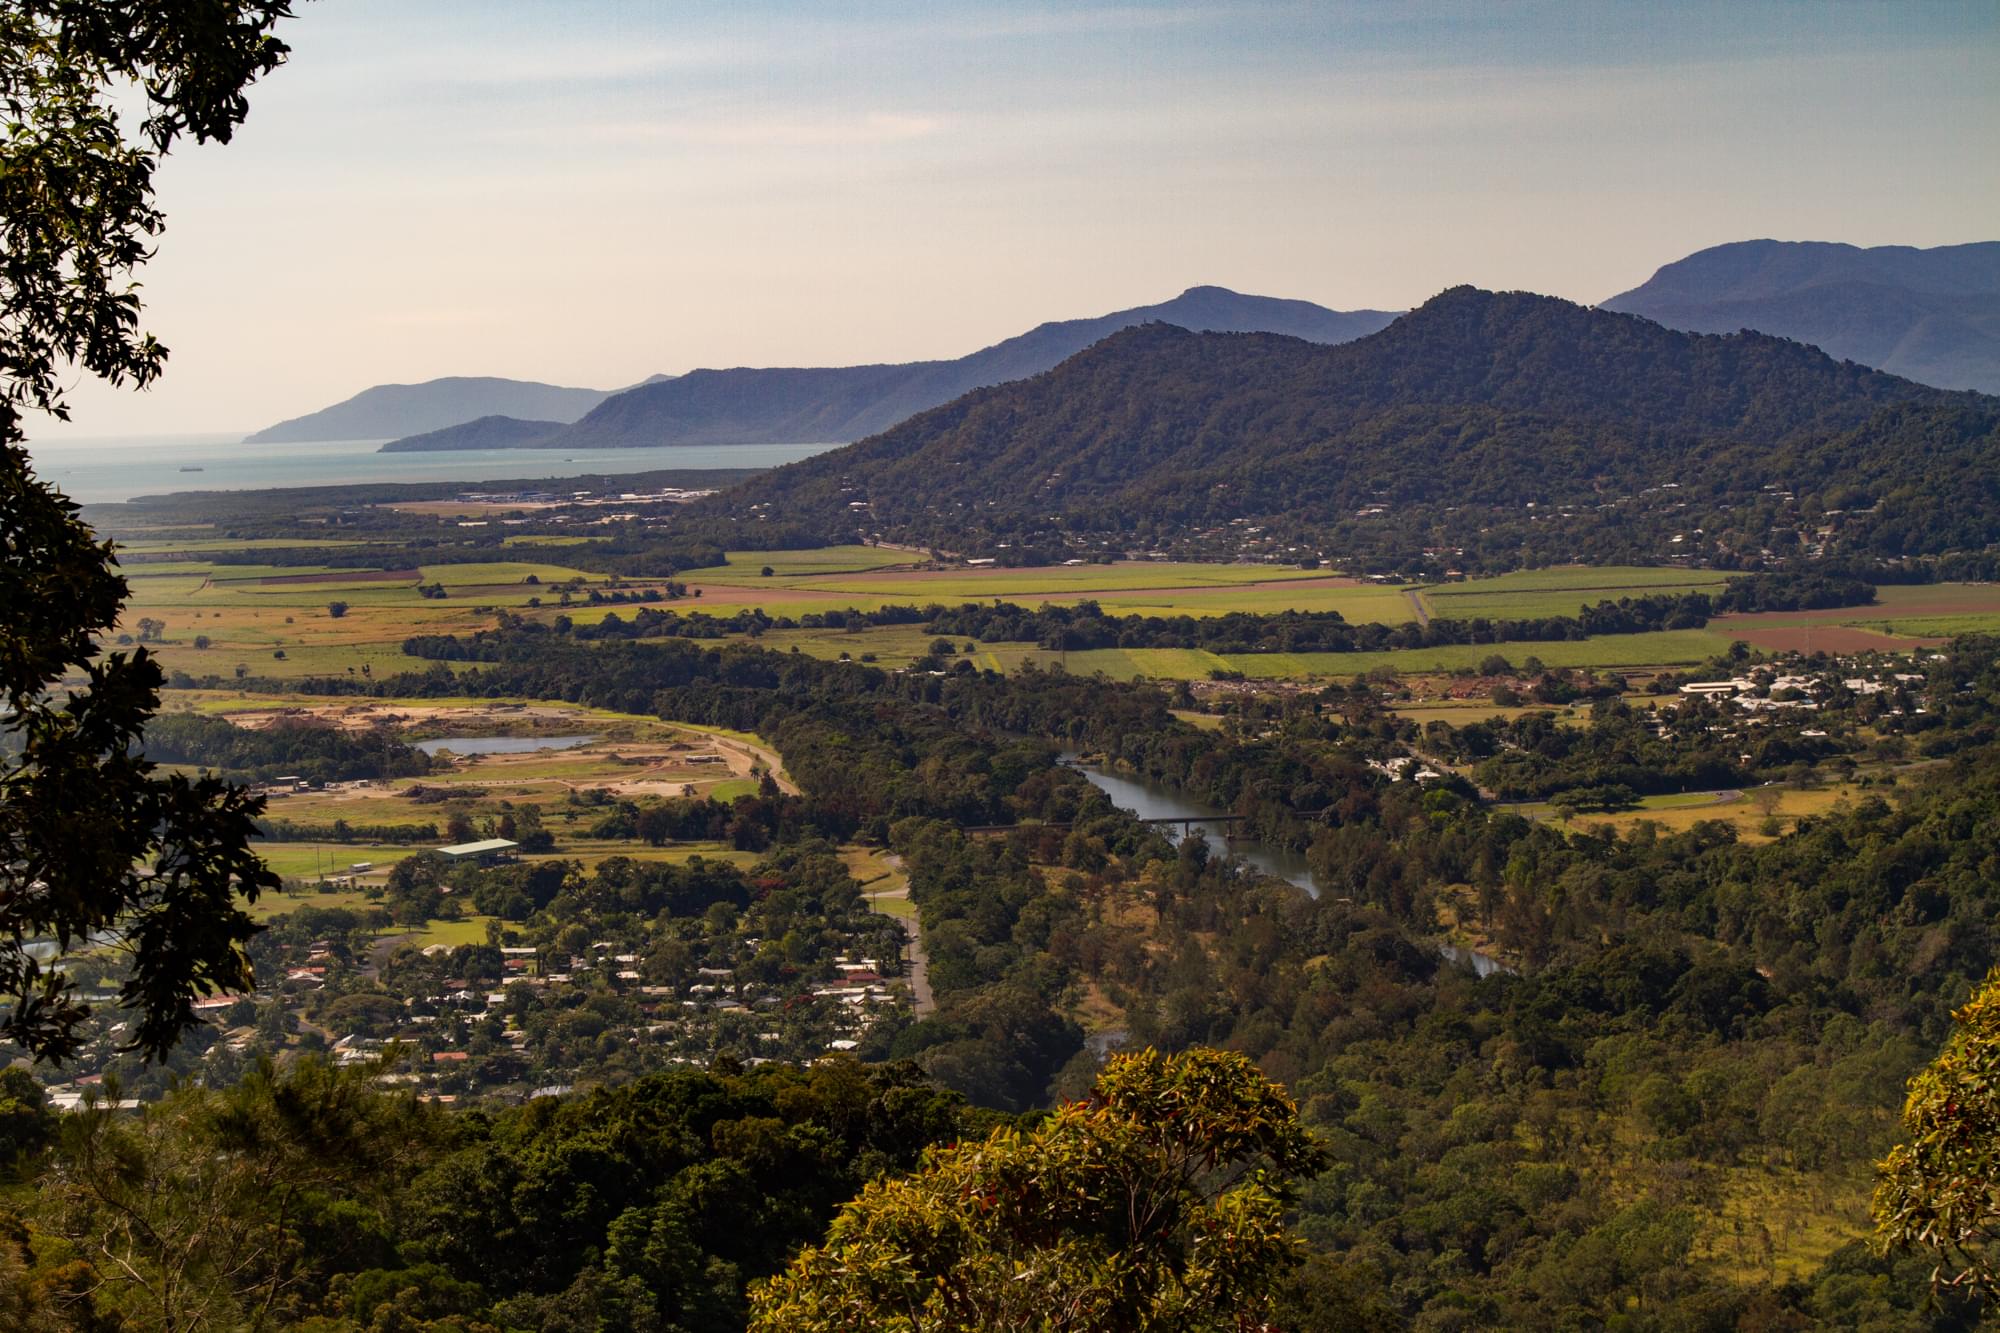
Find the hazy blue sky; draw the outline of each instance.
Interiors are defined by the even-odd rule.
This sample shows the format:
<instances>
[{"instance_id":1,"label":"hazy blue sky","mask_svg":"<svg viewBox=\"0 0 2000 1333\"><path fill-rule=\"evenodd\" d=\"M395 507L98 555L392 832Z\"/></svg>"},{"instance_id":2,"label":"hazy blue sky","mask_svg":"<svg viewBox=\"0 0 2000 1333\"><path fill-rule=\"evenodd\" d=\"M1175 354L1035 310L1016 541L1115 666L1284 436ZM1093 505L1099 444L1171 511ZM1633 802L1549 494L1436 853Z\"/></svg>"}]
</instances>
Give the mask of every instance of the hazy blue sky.
<instances>
[{"instance_id":1,"label":"hazy blue sky","mask_svg":"<svg viewBox=\"0 0 2000 1333\"><path fill-rule=\"evenodd\" d=\"M638 0L313 0L287 28L295 59L254 92L251 120L233 145L178 155L160 180L170 225L145 279L151 328L175 350L165 379L148 396L80 388L74 435L253 429L381 382L484 373L606 387L703 365L835 364L957 355L1048 320L1152 302L1199 282L1347 307L1404 308L1460 281L1600 301L1695 248L1751 236L1928 245L2000 238L2000 3L1243 3L1237 4L655 3Z\"/></svg>"}]
</instances>

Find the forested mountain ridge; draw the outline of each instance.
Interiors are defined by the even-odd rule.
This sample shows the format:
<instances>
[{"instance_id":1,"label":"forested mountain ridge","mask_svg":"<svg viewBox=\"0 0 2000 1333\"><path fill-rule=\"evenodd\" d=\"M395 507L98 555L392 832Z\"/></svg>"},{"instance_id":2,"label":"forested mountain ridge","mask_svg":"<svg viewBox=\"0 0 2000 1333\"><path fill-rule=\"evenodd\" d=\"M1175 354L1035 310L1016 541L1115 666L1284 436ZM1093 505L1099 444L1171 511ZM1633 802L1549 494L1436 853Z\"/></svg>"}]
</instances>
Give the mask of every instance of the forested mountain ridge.
<instances>
[{"instance_id":1,"label":"forested mountain ridge","mask_svg":"<svg viewBox=\"0 0 2000 1333\"><path fill-rule=\"evenodd\" d=\"M495 414L408 436L392 441L383 448L385 452L412 452L499 448L528 447L543 441L566 427L563 421L525 419Z\"/></svg>"},{"instance_id":2,"label":"forested mountain ridge","mask_svg":"<svg viewBox=\"0 0 2000 1333\"><path fill-rule=\"evenodd\" d=\"M324 409L283 421L247 436L245 442L268 443L394 438L433 431L495 415L566 423L573 421L603 401L611 391L570 387L492 377L447 377L414 384L378 384Z\"/></svg>"},{"instance_id":3,"label":"forested mountain ridge","mask_svg":"<svg viewBox=\"0 0 2000 1333\"><path fill-rule=\"evenodd\" d=\"M1879 367L1927 384L2000 394L2000 241L1921 249L1903 246L1865 248L1833 243L1754 240L1711 247L1660 268L1647 283L1605 301L1603 308L1637 314L1686 331L1723 333L1749 328L1810 343L1833 355Z\"/></svg>"},{"instance_id":4,"label":"forested mountain ridge","mask_svg":"<svg viewBox=\"0 0 2000 1333\"><path fill-rule=\"evenodd\" d=\"M977 392L861 443L754 478L705 510L817 525L830 534L877 533L965 549L1177 541L1221 525L1251 525L1287 542L1400 558L1438 547L1526 550L1539 542L1551 558L1757 553L1783 523L1795 534L1829 509L1876 512L1854 519L1856 550L1924 551L1928 522L1946 511L1974 521L1950 540L1982 544L2000 532L1993 482L2000 474L2000 400L1938 391L1764 334L1696 335L1538 295L1450 289L1373 336L1333 348L1265 334L1196 334L1156 324L1117 334L1040 377ZM1709 540L1668 550L1658 545L1691 529ZM1931 472L1945 466L1959 485L1942 491ZM1740 520L1733 525L1696 506L1714 506Z\"/></svg>"},{"instance_id":5,"label":"forested mountain ridge","mask_svg":"<svg viewBox=\"0 0 2000 1333\"><path fill-rule=\"evenodd\" d=\"M949 360L823 368L758 368L698 369L671 381L642 385L609 398L568 429L523 441L527 447L583 448L845 441L859 439L975 389L1038 374L1116 331L1154 320L1194 330L1275 332L1326 344L1346 341L1382 329L1395 315L1378 311L1337 312L1308 302L1239 294L1219 287L1201 285L1161 303L1090 318L1051 322L966 356ZM483 447L470 441L455 443L450 434L436 441L393 441L393 450Z\"/></svg>"}]
</instances>

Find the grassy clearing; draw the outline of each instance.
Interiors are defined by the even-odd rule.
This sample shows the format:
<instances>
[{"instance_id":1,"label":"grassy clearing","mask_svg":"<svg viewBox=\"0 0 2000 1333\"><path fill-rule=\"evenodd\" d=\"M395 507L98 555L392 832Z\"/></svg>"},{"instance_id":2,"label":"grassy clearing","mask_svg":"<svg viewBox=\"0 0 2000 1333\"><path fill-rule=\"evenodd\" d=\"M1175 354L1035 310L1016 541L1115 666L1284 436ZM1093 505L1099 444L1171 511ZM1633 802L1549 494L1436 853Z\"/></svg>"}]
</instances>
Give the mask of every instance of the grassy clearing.
<instances>
[{"instance_id":1,"label":"grassy clearing","mask_svg":"<svg viewBox=\"0 0 2000 1333\"><path fill-rule=\"evenodd\" d=\"M1220 729L1224 719L1218 715L1186 710L1170 710L1174 717L1201 730L1212 731Z\"/></svg>"},{"instance_id":2,"label":"grassy clearing","mask_svg":"<svg viewBox=\"0 0 2000 1333\"><path fill-rule=\"evenodd\" d=\"M1700 662L1728 649L1729 637L1707 630L1686 630L1600 637L1581 641L1510 642L1488 645L1448 645L1443 647L1370 653L1246 654L1227 658L1230 667L1256 679L1304 675L1353 675L1383 668L1402 673L1424 673L1476 668L1482 659L1497 652L1518 665L1533 656L1552 668L1606 668L1677 665ZM1131 650L1136 658L1155 650Z\"/></svg>"},{"instance_id":3,"label":"grassy clearing","mask_svg":"<svg viewBox=\"0 0 2000 1333\"><path fill-rule=\"evenodd\" d=\"M1400 587L1299 586L1229 586L1176 590L1169 595L1141 592L1112 592L1093 598L1108 612L1157 616L1216 616L1236 612L1267 614L1289 611L1335 612L1351 623L1405 624L1419 619L1407 589Z\"/></svg>"},{"instance_id":4,"label":"grassy clearing","mask_svg":"<svg viewBox=\"0 0 2000 1333\"><path fill-rule=\"evenodd\" d=\"M1573 615L1586 606L1623 597L1719 590L1729 576L1707 571L1621 567L1597 569L1579 567L1554 570L1536 570L1428 588L1421 595L1435 619L1528 619Z\"/></svg>"},{"instance_id":5,"label":"grassy clearing","mask_svg":"<svg viewBox=\"0 0 2000 1333\"><path fill-rule=\"evenodd\" d=\"M1023 643L977 644L968 658L977 669L1014 670L1031 661L1046 670L1061 666L1075 674L1101 673L1114 679L1208 680L1216 671L1237 671L1252 679L1348 677L1382 668L1409 675L1472 669L1496 651L1518 665L1533 656L1548 666L1602 669L1693 664L1726 651L1731 638L1708 630L1693 630L1606 637L1576 642L1515 642L1368 653L1219 654L1199 649L1096 649L1059 653ZM797 650L824 659L837 659L843 651L857 661L872 653L875 666L902 667L924 654L935 637L919 628L897 627L850 633L838 630L775 631L763 635L760 644L781 651ZM1507 711L1479 704L1482 716Z\"/></svg>"},{"instance_id":6,"label":"grassy clearing","mask_svg":"<svg viewBox=\"0 0 2000 1333\"><path fill-rule=\"evenodd\" d=\"M907 922L915 922L916 912L908 897L907 875L886 849L848 845L840 850L840 857L852 876L861 886L873 910Z\"/></svg>"},{"instance_id":7,"label":"grassy clearing","mask_svg":"<svg viewBox=\"0 0 2000 1333\"><path fill-rule=\"evenodd\" d=\"M1898 616L1892 619L1849 622L1853 627L1873 630L1889 635L1928 638L1950 638L1962 635L2000 633L2000 611L1947 616Z\"/></svg>"},{"instance_id":8,"label":"grassy clearing","mask_svg":"<svg viewBox=\"0 0 2000 1333\"><path fill-rule=\"evenodd\" d=\"M845 545L810 550L756 550L730 551L726 553L727 564L686 571L685 578L710 582L731 582L762 579L761 569L771 567L774 578L855 573L923 562L927 557L919 553L873 546Z\"/></svg>"},{"instance_id":9,"label":"grassy clearing","mask_svg":"<svg viewBox=\"0 0 2000 1333\"><path fill-rule=\"evenodd\" d=\"M1517 571L1443 586L1452 592L1483 593L1489 592L1598 591L1610 595L1634 595L1639 591L1722 585L1733 575L1721 571L1647 566L1591 566L1569 565Z\"/></svg>"},{"instance_id":10,"label":"grassy clearing","mask_svg":"<svg viewBox=\"0 0 2000 1333\"><path fill-rule=\"evenodd\" d=\"M1664 832L1686 832L1699 822L1720 821L1735 825L1740 840L1753 843L1767 841L1771 836L1762 832L1768 802L1783 831L1789 831L1803 818L1826 814L1857 799L1862 789L1850 784L1835 784L1804 791L1787 788L1752 789L1733 799L1718 800L1715 793L1687 793L1643 798L1637 809L1610 814L1587 814L1575 816L1575 827L1610 827L1625 833L1642 821L1653 823ZM1511 811L1536 819L1558 819L1557 813L1543 802L1508 806Z\"/></svg>"},{"instance_id":11,"label":"grassy clearing","mask_svg":"<svg viewBox=\"0 0 2000 1333\"><path fill-rule=\"evenodd\" d=\"M1836 1249L1871 1233L1866 1205L1874 1180L1865 1166L1855 1165L1842 1180L1785 1169L1749 1166L1721 1169L1719 1209L1705 1214L1693 1246L1694 1261L1709 1264L1723 1277L1746 1284L1809 1278Z\"/></svg>"},{"instance_id":12,"label":"grassy clearing","mask_svg":"<svg viewBox=\"0 0 2000 1333\"><path fill-rule=\"evenodd\" d=\"M422 581L443 583L447 589L468 586L520 584L532 575L545 584L566 582L575 579L591 582L603 582L607 576L570 566L539 562L518 561L423 565L420 570Z\"/></svg>"},{"instance_id":13,"label":"grassy clearing","mask_svg":"<svg viewBox=\"0 0 2000 1333\"><path fill-rule=\"evenodd\" d=\"M812 587L829 591L883 595L918 601L958 598L964 600L1060 598L1121 591L1194 588L1330 578L1324 571L1306 571L1275 566L1160 562L1156 563L1040 567L1024 569L996 569L986 572L952 570L813 580Z\"/></svg>"},{"instance_id":14,"label":"grassy clearing","mask_svg":"<svg viewBox=\"0 0 2000 1333\"><path fill-rule=\"evenodd\" d=\"M328 876L346 876L352 863L372 862L377 872L383 872L398 862L427 848L422 846L349 843L259 841L257 851L276 873L291 879L317 878L322 872ZM274 818L292 817L284 802L274 802L270 812ZM401 821L371 817L370 822L387 823Z\"/></svg>"},{"instance_id":15,"label":"grassy clearing","mask_svg":"<svg viewBox=\"0 0 2000 1333\"><path fill-rule=\"evenodd\" d=\"M263 923L306 907L328 910L344 910L362 912L379 905L378 900L369 898L363 891L354 889L336 889L325 891L310 891L298 894L282 893L262 895L248 910L253 919Z\"/></svg>"},{"instance_id":16,"label":"grassy clearing","mask_svg":"<svg viewBox=\"0 0 2000 1333\"><path fill-rule=\"evenodd\" d=\"M410 941L415 947L424 948L439 945L454 947L472 944L483 944L487 938L487 923L498 919L481 915L473 915L454 920L431 920Z\"/></svg>"}]
</instances>

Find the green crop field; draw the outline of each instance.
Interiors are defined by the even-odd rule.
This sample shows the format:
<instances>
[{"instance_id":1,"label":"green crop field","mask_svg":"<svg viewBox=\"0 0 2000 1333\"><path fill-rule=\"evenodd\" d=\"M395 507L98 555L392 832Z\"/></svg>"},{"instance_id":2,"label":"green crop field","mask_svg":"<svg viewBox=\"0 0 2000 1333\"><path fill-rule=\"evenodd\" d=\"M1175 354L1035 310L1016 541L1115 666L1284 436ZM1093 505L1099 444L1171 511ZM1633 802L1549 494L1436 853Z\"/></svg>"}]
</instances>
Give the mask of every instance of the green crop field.
<instances>
[{"instance_id":1,"label":"green crop field","mask_svg":"<svg viewBox=\"0 0 2000 1333\"><path fill-rule=\"evenodd\" d=\"M726 553L727 564L686 571L682 577L707 582L733 582L762 579L761 569L768 566L773 570L773 578L854 573L917 563L927 558L920 553L873 546L844 545L809 550L731 551Z\"/></svg>"},{"instance_id":2,"label":"green crop field","mask_svg":"<svg viewBox=\"0 0 2000 1333\"><path fill-rule=\"evenodd\" d=\"M1443 586L1473 591L1599 591L1607 594L1632 595L1641 590L1693 586L1718 586L1733 576L1722 571L1645 566L1580 566L1570 565L1518 571Z\"/></svg>"},{"instance_id":3,"label":"green crop field","mask_svg":"<svg viewBox=\"0 0 2000 1333\"><path fill-rule=\"evenodd\" d=\"M1858 628L1875 630L1888 635L1946 639L1962 635L2000 633L2000 612L1949 616L1897 616L1891 619L1847 621L1842 623Z\"/></svg>"},{"instance_id":4,"label":"green crop field","mask_svg":"<svg viewBox=\"0 0 2000 1333\"><path fill-rule=\"evenodd\" d=\"M1526 619L1572 615L1600 601L1653 594L1675 594L1693 591L1718 592L1729 576L1708 571L1625 567L1573 568L1536 570L1425 588L1421 594L1433 617L1441 619Z\"/></svg>"},{"instance_id":5,"label":"green crop field","mask_svg":"<svg viewBox=\"0 0 2000 1333\"><path fill-rule=\"evenodd\" d=\"M603 582L607 575L569 566L538 562L505 561L495 562L427 565L420 568L422 582L441 582L448 588L466 586L519 584L531 574L545 584L580 579L586 582Z\"/></svg>"},{"instance_id":6,"label":"green crop field","mask_svg":"<svg viewBox=\"0 0 2000 1333\"><path fill-rule=\"evenodd\" d=\"M1533 656L1548 666L1602 669L1693 664L1727 650L1729 638L1704 629L1606 637L1582 641L1516 642L1360 653L1282 653L1223 655L1180 649L1111 649L1069 653L1068 668L1073 673L1101 672L1116 679L1146 676L1167 679L1202 679L1217 667L1240 672L1249 678L1346 677L1381 669L1416 674L1475 668L1485 657L1498 652L1518 664ZM1028 655L1046 667L1056 661L1056 654L1038 650Z\"/></svg>"},{"instance_id":7,"label":"green crop field","mask_svg":"<svg viewBox=\"0 0 2000 1333\"><path fill-rule=\"evenodd\" d=\"M1267 614L1287 611L1336 612L1351 624L1374 623L1401 625L1419 619L1408 591L1400 586L1334 586L1309 584L1296 586L1219 586L1178 590L1168 596L1145 592L1112 592L1093 597L1107 613L1161 616L1216 616L1236 612ZM1081 597L1051 598L1051 602L1075 602Z\"/></svg>"},{"instance_id":8,"label":"green crop field","mask_svg":"<svg viewBox=\"0 0 2000 1333\"><path fill-rule=\"evenodd\" d=\"M1331 578L1326 572L1265 565L1161 563L1043 567L1027 569L917 571L814 579L809 586L816 590L880 595L918 601L952 598L971 600L1080 597L1101 592L1196 588Z\"/></svg>"}]
</instances>

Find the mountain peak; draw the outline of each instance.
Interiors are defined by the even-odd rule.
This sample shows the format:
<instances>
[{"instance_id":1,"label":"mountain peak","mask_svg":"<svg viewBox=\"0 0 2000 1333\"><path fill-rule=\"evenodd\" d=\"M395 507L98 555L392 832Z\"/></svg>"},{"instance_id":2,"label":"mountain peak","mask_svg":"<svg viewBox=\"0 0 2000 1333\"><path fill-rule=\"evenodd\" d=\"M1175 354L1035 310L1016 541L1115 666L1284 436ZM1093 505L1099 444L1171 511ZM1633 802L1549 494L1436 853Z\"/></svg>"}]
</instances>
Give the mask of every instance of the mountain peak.
<instances>
[{"instance_id":1,"label":"mountain peak","mask_svg":"<svg viewBox=\"0 0 2000 1333\"><path fill-rule=\"evenodd\" d=\"M1876 366L1938 387L2000 392L2000 242L1982 242L1925 249L1906 246L1859 247L1839 242L1757 239L1712 246L1660 267L1645 284L1606 300L1604 308L1643 316L1674 328L1697 332L1728 332L1747 328L1816 345L1834 357Z\"/></svg>"},{"instance_id":2,"label":"mountain peak","mask_svg":"<svg viewBox=\"0 0 2000 1333\"><path fill-rule=\"evenodd\" d=\"M1962 400L1771 336L1699 336L1550 297L1461 286L1446 290L1376 334L1335 346L1270 335L1195 332L1158 320L1132 325L1037 376L981 390L862 441L756 478L703 510L715 514L779 513L831 535L873 534L926 542L950 530L961 537L1015 543L1046 528L1123 540L1130 533L1240 523L1335 525L1344 540L1479 546L1495 540L1563 554L1560 513L1587 515L1667 481L1753 497L1766 485L1806 485L1834 448L1852 476L1911 472L1877 447L1905 420L1947 422L1938 435L1992 432L2000 403ZM1646 555L1657 555L1670 535L1642 525Z\"/></svg>"}]
</instances>

